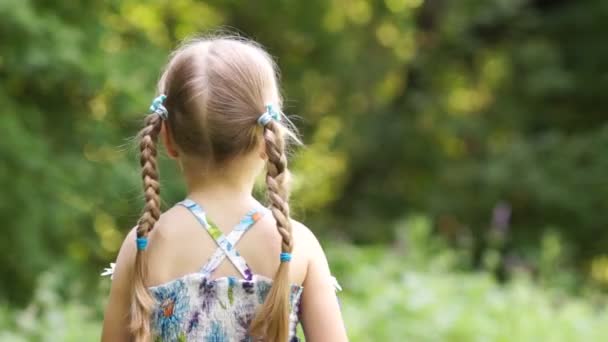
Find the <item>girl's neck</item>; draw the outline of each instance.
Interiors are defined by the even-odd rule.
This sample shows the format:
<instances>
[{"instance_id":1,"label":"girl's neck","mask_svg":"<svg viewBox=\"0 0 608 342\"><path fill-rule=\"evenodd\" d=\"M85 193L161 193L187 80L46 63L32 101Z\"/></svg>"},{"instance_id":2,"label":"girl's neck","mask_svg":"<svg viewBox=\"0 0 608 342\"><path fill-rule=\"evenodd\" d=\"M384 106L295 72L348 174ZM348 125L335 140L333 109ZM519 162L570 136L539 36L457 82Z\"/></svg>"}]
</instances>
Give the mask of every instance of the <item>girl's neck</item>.
<instances>
[{"instance_id":1,"label":"girl's neck","mask_svg":"<svg viewBox=\"0 0 608 342\"><path fill-rule=\"evenodd\" d=\"M240 156L221 167L213 167L201 160L184 156L180 161L187 188L188 196L193 200L203 204L217 204L221 206L225 206L232 207L244 204L249 205L255 200L252 195L256 177L263 169L264 162L253 153L252 154Z\"/></svg>"},{"instance_id":2,"label":"girl's neck","mask_svg":"<svg viewBox=\"0 0 608 342\"><path fill-rule=\"evenodd\" d=\"M237 203L250 202L253 198L252 194L253 184L235 184L216 182L198 182L195 184L188 184L188 197L197 202L203 202L212 201L219 204L229 205L232 203Z\"/></svg>"},{"instance_id":3,"label":"girl's neck","mask_svg":"<svg viewBox=\"0 0 608 342\"><path fill-rule=\"evenodd\" d=\"M240 203L249 203L254 200L252 194L255 181L255 174L248 172L229 172L232 170L219 170L213 173L209 172L203 174L199 172L187 172L186 169L184 173L189 198L200 203L207 202L213 202L222 205L227 205L231 206Z\"/></svg>"}]
</instances>

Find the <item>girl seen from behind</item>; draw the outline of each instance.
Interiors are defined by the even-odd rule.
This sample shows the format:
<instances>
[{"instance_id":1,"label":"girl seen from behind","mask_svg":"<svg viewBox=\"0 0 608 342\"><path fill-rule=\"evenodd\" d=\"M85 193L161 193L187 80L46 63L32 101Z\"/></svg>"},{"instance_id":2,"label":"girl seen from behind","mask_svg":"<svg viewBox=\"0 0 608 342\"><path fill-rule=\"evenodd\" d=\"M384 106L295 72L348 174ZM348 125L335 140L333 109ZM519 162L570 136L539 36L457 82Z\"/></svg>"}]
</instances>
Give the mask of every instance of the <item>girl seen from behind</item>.
<instances>
[{"instance_id":1,"label":"girl seen from behind","mask_svg":"<svg viewBox=\"0 0 608 342\"><path fill-rule=\"evenodd\" d=\"M282 109L276 67L271 57L255 43L238 38L214 38L189 41L172 54L158 85L159 96L155 99L139 135L140 159L144 189L145 207L137 225L125 239L118 256L103 328L102 341L298 341L294 333L300 321L307 341L347 341L346 335L327 261L320 245L308 228L290 218L286 144L296 136ZM157 150L158 140L162 140L168 155L178 163L187 187L187 198L161 214ZM264 171L269 206L265 208L251 195L256 177Z\"/></svg>"}]
</instances>

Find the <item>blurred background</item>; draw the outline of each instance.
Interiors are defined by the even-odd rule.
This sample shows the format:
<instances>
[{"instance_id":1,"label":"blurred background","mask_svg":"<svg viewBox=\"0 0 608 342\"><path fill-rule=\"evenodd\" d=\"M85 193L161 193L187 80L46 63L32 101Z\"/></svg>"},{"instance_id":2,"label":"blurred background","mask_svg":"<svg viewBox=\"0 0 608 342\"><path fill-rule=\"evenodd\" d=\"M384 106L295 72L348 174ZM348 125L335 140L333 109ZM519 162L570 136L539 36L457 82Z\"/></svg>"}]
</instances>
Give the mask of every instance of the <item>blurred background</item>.
<instances>
[{"instance_id":1,"label":"blurred background","mask_svg":"<svg viewBox=\"0 0 608 342\"><path fill-rule=\"evenodd\" d=\"M98 275L113 260L127 231L136 223L142 204L138 163L132 140L154 95L156 81L170 51L186 36L220 29L254 39L266 47L280 65L287 112L296 116L306 147L295 151L291 164L295 177L292 211L320 237L344 291L339 294L351 341L598 341L608 339L607 291L608 287L608 53L608 2L601 0L575 1L561 0L282 0L268 1L120 0L62 1L0 0L0 218L3 227L0 242L0 341L98 341L110 279ZM175 168L165 157L160 169L165 208L185 196Z\"/></svg>"}]
</instances>

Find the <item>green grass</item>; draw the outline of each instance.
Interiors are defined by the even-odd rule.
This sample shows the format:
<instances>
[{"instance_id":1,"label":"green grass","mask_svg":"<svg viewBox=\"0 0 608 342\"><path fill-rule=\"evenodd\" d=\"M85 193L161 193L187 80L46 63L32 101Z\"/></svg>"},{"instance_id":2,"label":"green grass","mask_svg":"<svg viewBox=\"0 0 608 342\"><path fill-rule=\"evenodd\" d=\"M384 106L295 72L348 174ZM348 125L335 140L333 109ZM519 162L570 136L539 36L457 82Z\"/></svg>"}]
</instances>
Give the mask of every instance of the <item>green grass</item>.
<instances>
[{"instance_id":1,"label":"green grass","mask_svg":"<svg viewBox=\"0 0 608 342\"><path fill-rule=\"evenodd\" d=\"M351 341L443 341L452 342L603 341L608 335L608 311L600 305L606 298L575 297L556 287L541 286L533 282L525 274L517 275L507 284L498 284L488 271L474 273L457 270L458 252L446 248L429 236L429 223L420 218L409 220L397 246L408 246L389 248L385 246L361 247L334 243L327 252L334 272L344 289L340 294L341 305ZM88 307L75 300L64 301L52 289L59 285L58 276L50 273L41 278L41 286L30 306L22 311L0 305L0 341L94 341L99 339L101 324L100 314L105 294L101 291L96 305ZM104 278L100 281L107 283L110 279Z\"/></svg>"}]
</instances>

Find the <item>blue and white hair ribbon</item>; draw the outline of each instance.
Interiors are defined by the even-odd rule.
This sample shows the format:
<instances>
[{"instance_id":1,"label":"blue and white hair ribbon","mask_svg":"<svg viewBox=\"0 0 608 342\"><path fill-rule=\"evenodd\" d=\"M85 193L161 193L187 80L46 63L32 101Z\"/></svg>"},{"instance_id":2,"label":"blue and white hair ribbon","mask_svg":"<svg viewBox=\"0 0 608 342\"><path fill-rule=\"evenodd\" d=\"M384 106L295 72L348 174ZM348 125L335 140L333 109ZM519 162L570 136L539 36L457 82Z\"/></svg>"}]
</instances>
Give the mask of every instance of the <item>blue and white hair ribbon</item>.
<instances>
[{"instance_id":1,"label":"blue and white hair ribbon","mask_svg":"<svg viewBox=\"0 0 608 342\"><path fill-rule=\"evenodd\" d=\"M167 120L168 118L168 111L164 105L163 104L167 96L163 94L160 95L154 99L149 109L151 113L155 113L160 116L163 120Z\"/></svg>"},{"instance_id":2,"label":"blue and white hair ribbon","mask_svg":"<svg viewBox=\"0 0 608 342\"><path fill-rule=\"evenodd\" d=\"M281 117L280 113L274 109L272 104L267 104L266 107L266 111L259 117L257 121L259 125L264 126L268 125L272 120L279 121L280 121Z\"/></svg>"}]
</instances>

